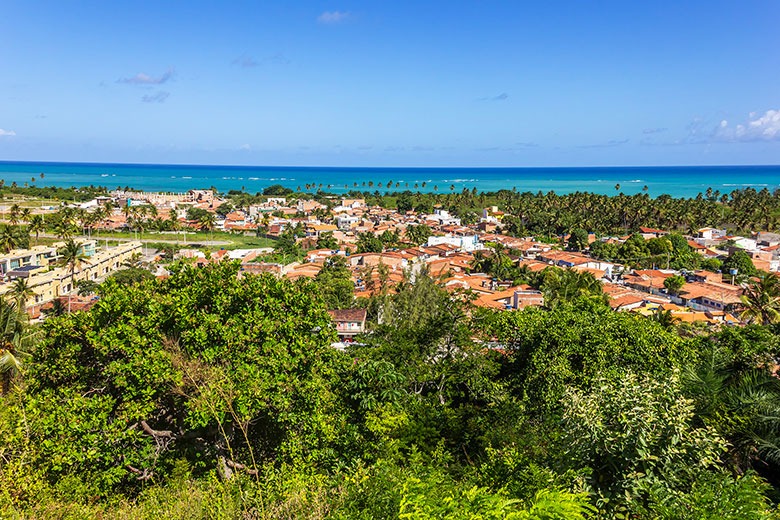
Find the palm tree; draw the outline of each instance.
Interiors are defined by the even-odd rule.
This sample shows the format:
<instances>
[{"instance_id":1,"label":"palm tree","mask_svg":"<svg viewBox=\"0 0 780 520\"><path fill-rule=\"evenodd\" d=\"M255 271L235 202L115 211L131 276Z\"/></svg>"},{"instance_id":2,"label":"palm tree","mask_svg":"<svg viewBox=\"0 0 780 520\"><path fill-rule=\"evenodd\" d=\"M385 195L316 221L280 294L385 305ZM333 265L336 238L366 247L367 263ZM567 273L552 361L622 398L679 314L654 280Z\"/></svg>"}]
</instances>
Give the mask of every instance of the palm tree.
<instances>
[{"instance_id":1,"label":"palm tree","mask_svg":"<svg viewBox=\"0 0 780 520\"><path fill-rule=\"evenodd\" d=\"M216 216L212 213L208 212L209 213L203 213L201 217L198 220L198 227L202 230L210 231L214 228Z\"/></svg>"},{"instance_id":2,"label":"palm tree","mask_svg":"<svg viewBox=\"0 0 780 520\"><path fill-rule=\"evenodd\" d=\"M752 280L747 284L741 297L743 309L739 317L746 322L753 322L765 325L780 322L780 278L774 275L770 274L762 277L757 280Z\"/></svg>"},{"instance_id":3,"label":"palm tree","mask_svg":"<svg viewBox=\"0 0 780 520\"><path fill-rule=\"evenodd\" d=\"M0 248L3 252L8 253L19 246L19 238L17 234L11 226L5 225L0 236Z\"/></svg>"},{"instance_id":4,"label":"palm tree","mask_svg":"<svg viewBox=\"0 0 780 520\"><path fill-rule=\"evenodd\" d=\"M82 263L88 263L87 257L83 254L81 246L72 239L68 239L63 247L62 247L57 251L60 256L60 264L69 268L71 281L68 296L68 312L71 312L71 297L74 289L75 271Z\"/></svg>"},{"instance_id":5,"label":"palm tree","mask_svg":"<svg viewBox=\"0 0 780 520\"><path fill-rule=\"evenodd\" d=\"M713 348L702 364L695 368L685 370L683 379L688 395L693 398L697 416L707 425L713 427L729 441L732 460L740 472L750 468L756 460L763 466L770 464L776 468L780 463L780 381L765 368L741 367L731 362L724 362L722 352Z\"/></svg>"},{"instance_id":6,"label":"palm tree","mask_svg":"<svg viewBox=\"0 0 780 520\"><path fill-rule=\"evenodd\" d=\"M10 207L9 220L10 224L14 226L18 224L21 211L20 206L15 203Z\"/></svg>"},{"instance_id":7,"label":"palm tree","mask_svg":"<svg viewBox=\"0 0 780 520\"><path fill-rule=\"evenodd\" d=\"M38 214L31 216L29 223L28 229L30 233L35 233L35 245L37 246L38 237L41 232L45 231L45 220L43 215Z\"/></svg>"},{"instance_id":8,"label":"palm tree","mask_svg":"<svg viewBox=\"0 0 780 520\"><path fill-rule=\"evenodd\" d=\"M26 302L36 294L28 284L28 280L25 278L16 278L13 283L11 289L8 294L22 312L26 309Z\"/></svg>"},{"instance_id":9,"label":"palm tree","mask_svg":"<svg viewBox=\"0 0 780 520\"><path fill-rule=\"evenodd\" d=\"M8 302L0 299L0 388L3 394L7 394L10 389L13 380L21 371L22 366L21 359L25 354L26 348L31 344L33 337L27 330L27 314L20 311L15 302Z\"/></svg>"},{"instance_id":10,"label":"palm tree","mask_svg":"<svg viewBox=\"0 0 780 520\"><path fill-rule=\"evenodd\" d=\"M24 208L21 213L21 219L28 224L31 216L31 212L30 208Z\"/></svg>"},{"instance_id":11,"label":"palm tree","mask_svg":"<svg viewBox=\"0 0 780 520\"><path fill-rule=\"evenodd\" d=\"M49 317L63 316L69 310L64 304L61 299L57 298L51 302L51 307L47 308L42 308L42 313Z\"/></svg>"}]
</instances>

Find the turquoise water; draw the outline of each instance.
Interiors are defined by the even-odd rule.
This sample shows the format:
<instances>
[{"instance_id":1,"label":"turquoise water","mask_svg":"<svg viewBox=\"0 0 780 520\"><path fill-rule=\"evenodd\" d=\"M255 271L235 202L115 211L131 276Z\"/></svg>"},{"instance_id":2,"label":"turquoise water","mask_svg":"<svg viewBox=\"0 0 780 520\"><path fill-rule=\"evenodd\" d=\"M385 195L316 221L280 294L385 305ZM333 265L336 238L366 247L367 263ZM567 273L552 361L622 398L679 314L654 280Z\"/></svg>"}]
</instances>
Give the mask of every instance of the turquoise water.
<instances>
[{"instance_id":1,"label":"turquoise water","mask_svg":"<svg viewBox=\"0 0 780 520\"><path fill-rule=\"evenodd\" d=\"M627 194L641 193L645 185L650 196L667 194L677 197L693 197L711 188L722 193L745 187L780 189L780 166L632 167L546 168L354 168L310 167L268 167L75 163L0 162L0 177L8 184L71 187L94 185L112 189L125 186L148 191L184 192L190 189L215 187L221 191L244 189L253 194L272 184L280 184L293 189L306 189L307 183L337 194L356 189L385 192L391 180L393 192L407 189L423 191L445 193L475 188L479 191L494 191L514 188L518 191L570 193L578 190L612 195L617 193L616 184L620 184L620 192Z\"/></svg>"}]
</instances>

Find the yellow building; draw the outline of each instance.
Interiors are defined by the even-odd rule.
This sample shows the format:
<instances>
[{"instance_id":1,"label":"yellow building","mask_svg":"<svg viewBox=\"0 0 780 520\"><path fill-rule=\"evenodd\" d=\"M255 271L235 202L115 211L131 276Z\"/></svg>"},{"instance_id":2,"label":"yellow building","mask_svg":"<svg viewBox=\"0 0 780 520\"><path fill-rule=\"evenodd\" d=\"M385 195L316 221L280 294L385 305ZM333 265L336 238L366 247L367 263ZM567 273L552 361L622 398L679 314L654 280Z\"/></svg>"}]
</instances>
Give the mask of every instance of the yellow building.
<instances>
[{"instance_id":1,"label":"yellow building","mask_svg":"<svg viewBox=\"0 0 780 520\"><path fill-rule=\"evenodd\" d=\"M28 306L42 304L73 292L71 273L67 267L59 266L55 267L57 256L49 256L46 264L24 264L9 272L8 280L0 285L0 295L4 295L13 289L13 278L26 278L28 286L34 294L27 302ZM74 283L83 280L101 280L113 272L120 269L123 263L130 260L137 254L141 252L142 246L140 242L128 242L114 247L98 250L94 250L94 241L88 241L92 243L91 254L78 266L73 277ZM17 251L19 258L32 257L32 252L27 254ZM86 257L90 248L85 246L83 250ZM49 249L54 248L56 253L56 244ZM0 257L1 262L6 257Z\"/></svg>"}]
</instances>

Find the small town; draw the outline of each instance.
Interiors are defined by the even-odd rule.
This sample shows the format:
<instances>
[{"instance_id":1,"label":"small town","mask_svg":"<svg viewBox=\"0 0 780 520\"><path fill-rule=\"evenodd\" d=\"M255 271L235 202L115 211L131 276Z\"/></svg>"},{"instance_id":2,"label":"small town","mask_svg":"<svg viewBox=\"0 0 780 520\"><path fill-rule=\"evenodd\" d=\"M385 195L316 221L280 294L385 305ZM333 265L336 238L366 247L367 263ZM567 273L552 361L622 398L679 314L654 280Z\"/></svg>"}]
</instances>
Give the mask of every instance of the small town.
<instances>
[{"instance_id":1,"label":"small town","mask_svg":"<svg viewBox=\"0 0 780 520\"><path fill-rule=\"evenodd\" d=\"M548 270L572 271L600 284L611 308L650 316L665 313L672 321L716 326L742 324L744 281L757 272L777 273L780 262L780 233L759 232L748 236L732 236L724 230L706 227L684 237L683 247L710 269L674 270L668 263L673 252L669 231L639 226L635 233L619 236L565 235L539 240L532 236L516 237L504 233L504 220L512 216L495 206L485 207L476 220L467 225L444 209L433 207L431 212L405 211L367 205L364 198L288 196L266 196L261 203L238 207L212 190L191 190L183 195L118 191L81 203L21 211L19 205L3 207L6 222L25 225L23 218L34 221L38 215L72 214L72 228L64 235L77 244L80 261L64 265L60 253L66 242L9 250L0 256L1 294L13 294L23 279L27 310L33 319L42 319L53 306L87 310L97 297L78 287L90 286L121 270L141 266L155 276L166 277L166 263L180 258L201 265L229 260L239 262L244 273L269 273L292 280L315 277L337 258L349 272L354 296L353 304L330 310L341 339L348 342L365 330L366 312L354 302L389 290L424 271L449 292L466 295L473 306L507 311L545 305L545 292L529 283L515 283L519 278L539 280ZM636 240L661 246L656 255L645 253L652 263L641 268L608 260L595 253L610 248L617 249ZM210 232L215 245L223 235L263 237L271 247L194 247L186 233ZM153 221L166 223L168 231L159 231L160 240L128 240L106 247L112 233L153 227ZM162 241L172 244L167 252L148 245Z\"/></svg>"}]
</instances>

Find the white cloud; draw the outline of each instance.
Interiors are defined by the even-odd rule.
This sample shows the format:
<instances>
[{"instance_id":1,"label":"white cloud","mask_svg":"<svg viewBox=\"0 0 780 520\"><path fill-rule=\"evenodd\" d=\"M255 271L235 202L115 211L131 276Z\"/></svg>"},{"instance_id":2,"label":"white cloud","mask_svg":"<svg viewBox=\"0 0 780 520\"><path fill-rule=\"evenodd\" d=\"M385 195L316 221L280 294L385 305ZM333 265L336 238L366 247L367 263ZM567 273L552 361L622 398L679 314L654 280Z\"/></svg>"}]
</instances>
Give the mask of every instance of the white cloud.
<instances>
[{"instance_id":1,"label":"white cloud","mask_svg":"<svg viewBox=\"0 0 780 520\"><path fill-rule=\"evenodd\" d=\"M141 72L134 76L117 80L118 83L137 85L157 85L164 84L172 78L174 74L174 69L171 68L161 75L156 77L151 76L145 73Z\"/></svg>"},{"instance_id":2,"label":"white cloud","mask_svg":"<svg viewBox=\"0 0 780 520\"><path fill-rule=\"evenodd\" d=\"M251 151L252 149L251 145L246 143L239 146L239 150L246 151Z\"/></svg>"},{"instance_id":3,"label":"white cloud","mask_svg":"<svg viewBox=\"0 0 780 520\"><path fill-rule=\"evenodd\" d=\"M346 11L325 11L318 16L317 21L322 24L335 24L343 22L350 18L350 13Z\"/></svg>"},{"instance_id":4,"label":"white cloud","mask_svg":"<svg viewBox=\"0 0 780 520\"><path fill-rule=\"evenodd\" d=\"M16 136L16 132L12 130L5 130L1 128L0 129L0 137L7 136Z\"/></svg>"},{"instance_id":5,"label":"white cloud","mask_svg":"<svg viewBox=\"0 0 780 520\"><path fill-rule=\"evenodd\" d=\"M715 138L728 141L780 141L780 110L773 110L769 109L762 116L752 111L749 115L747 121L731 126L727 120L722 120L715 131Z\"/></svg>"}]
</instances>

